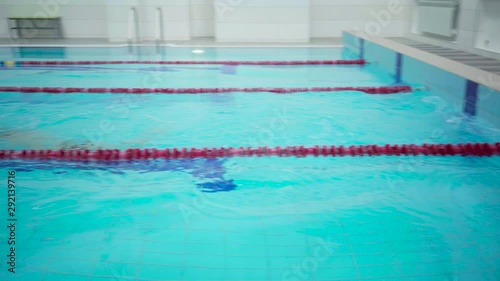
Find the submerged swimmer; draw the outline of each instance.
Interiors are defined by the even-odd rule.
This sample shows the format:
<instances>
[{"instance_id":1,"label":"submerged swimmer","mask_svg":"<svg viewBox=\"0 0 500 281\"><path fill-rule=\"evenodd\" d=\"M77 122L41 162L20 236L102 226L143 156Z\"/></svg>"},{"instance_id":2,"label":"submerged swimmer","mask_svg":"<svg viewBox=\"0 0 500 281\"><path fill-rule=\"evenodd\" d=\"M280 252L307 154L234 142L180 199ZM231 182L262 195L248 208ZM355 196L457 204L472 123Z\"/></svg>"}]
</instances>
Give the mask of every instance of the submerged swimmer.
<instances>
[{"instance_id":1,"label":"submerged swimmer","mask_svg":"<svg viewBox=\"0 0 500 281\"><path fill-rule=\"evenodd\" d=\"M141 161L93 162L85 163L79 162L59 163L39 161L29 161L29 164L18 161L0 161L0 166L22 170L26 172L42 169L49 170L56 168L60 168L90 170L107 170L114 173L122 173L127 170L143 172L183 171L193 176L196 182L197 188L204 192L221 192L235 190L236 186L233 180L225 178L226 171L224 166L226 159L174 159L166 160L162 159L153 161ZM0 148L3 147L10 149L14 147L23 147L19 149L85 149L94 150L100 148L88 140L79 142L74 140L70 140L60 141L55 138L35 131L23 132L12 130L0 130ZM149 142L143 139L134 143L142 145ZM58 145L50 147L46 145L48 143L57 143Z\"/></svg>"}]
</instances>

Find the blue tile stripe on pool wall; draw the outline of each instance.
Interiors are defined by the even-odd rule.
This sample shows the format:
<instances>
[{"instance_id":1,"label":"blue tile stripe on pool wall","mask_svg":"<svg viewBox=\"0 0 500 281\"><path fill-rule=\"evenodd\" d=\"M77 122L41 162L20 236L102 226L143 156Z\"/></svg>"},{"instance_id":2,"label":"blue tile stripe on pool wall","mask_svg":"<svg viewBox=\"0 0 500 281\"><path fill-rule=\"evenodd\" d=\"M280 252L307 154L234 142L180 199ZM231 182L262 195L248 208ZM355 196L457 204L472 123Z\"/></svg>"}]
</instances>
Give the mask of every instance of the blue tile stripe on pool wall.
<instances>
[{"instance_id":1,"label":"blue tile stripe on pool wall","mask_svg":"<svg viewBox=\"0 0 500 281\"><path fill-rule=\"evenodd\" d=\"M401 83L402 81L402 74L403 60L402 55L401 53L397 53L396 66L395 74L396 79L396 83Z\"/></svg>"},{"instance_id":2,"label":"blue tile stripe on pool wall","mask_svg":"<svg viewBox=\"0 0 500 281\"><path fill-rule=\"evenodd\" d=\"M464 111L467 115L474 116L476 115L477 108L477 104L478 90L479 86L478 83L468 80L467 81L466 87L465 100Z\"/></svg>"}]
</instances>

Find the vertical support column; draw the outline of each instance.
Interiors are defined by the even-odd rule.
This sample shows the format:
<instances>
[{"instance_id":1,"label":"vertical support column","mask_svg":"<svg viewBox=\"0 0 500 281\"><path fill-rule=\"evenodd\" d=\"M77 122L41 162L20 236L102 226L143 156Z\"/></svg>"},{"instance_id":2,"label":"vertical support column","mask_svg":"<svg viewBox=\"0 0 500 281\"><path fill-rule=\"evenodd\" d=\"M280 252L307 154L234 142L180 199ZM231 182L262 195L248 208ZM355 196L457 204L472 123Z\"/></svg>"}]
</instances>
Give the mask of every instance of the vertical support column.
<instances>
[{"instance_id":1,"label":"vertical support column","mask_svg":"<svg viewBox=\"0 0 500 281\"><path fill-rule=\"evenodd\" d=\"M464 113L470 116L475 116L476 114L477 105L478 89L479 87L478 83L468 80L467 79L466 85L465 102L464 109Z\"/></svg>"},{"instance_id":2,"label":"vertical support column","mask_svg":"<svg viewBox=\"0 0 500 281\"><path fill-rule=\"evenodd\" d=\"M396 62L395 71L395 75L396 83L401 83L402 81L402 63L403 63L402 59L402 55L401 53L397 53Z\"/></svg>"}]
</instances>

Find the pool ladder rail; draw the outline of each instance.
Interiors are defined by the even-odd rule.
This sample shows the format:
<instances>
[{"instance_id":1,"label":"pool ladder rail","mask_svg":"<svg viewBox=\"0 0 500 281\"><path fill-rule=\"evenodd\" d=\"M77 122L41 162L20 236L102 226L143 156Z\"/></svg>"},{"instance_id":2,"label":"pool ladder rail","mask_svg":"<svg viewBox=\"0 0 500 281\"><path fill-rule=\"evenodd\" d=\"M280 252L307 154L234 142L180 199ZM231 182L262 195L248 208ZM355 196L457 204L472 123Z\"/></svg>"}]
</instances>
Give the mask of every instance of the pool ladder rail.
<instances>
[{"instance_id":1,"label":"pool ladder rail","mask_svg":"<svg viewBox=\"0 0 500 281\"><path fill-rule=\"evenodd\" d=\"M129 20L128 29L128 39L129 53L133 53L134 51L133 45L139 43L139 36L140 38L139 29L138 15L136 7L131 7L129 11L129 17L128 22Z\"/></svg>"},{"instance_id":2,"label":"pool ladder rail","mask_svg":"<svg viewBox=\"0 0 500 281\"><path fill-rule=\"evenodd\" d=\"M156 11L155 24L155 39L156 53L159 54L161 53L161 44L164 40L164 29L163 16L163 12L161 7L157 7Z\"/></svg>"}]
</instances>

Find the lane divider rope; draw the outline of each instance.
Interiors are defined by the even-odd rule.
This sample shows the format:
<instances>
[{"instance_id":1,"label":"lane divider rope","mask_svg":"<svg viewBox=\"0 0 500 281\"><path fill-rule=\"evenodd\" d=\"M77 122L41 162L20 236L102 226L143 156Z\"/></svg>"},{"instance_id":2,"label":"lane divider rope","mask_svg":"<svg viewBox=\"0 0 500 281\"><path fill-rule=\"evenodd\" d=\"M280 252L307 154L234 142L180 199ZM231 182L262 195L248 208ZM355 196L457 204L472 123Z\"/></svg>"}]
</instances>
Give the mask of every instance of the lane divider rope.
<instances>
[{"instance_id":1,"label":"lane divider rope","mask_svg":"<svg viewBox=\"0 0 500 281\"><path fill-rule=\"evenodd\" d=\"M308 147L300 146L267 148L269 147L246 148L242 147L238 148L207 148L199 149L195 148L151 149L129 149L125 150L111 149L100 149L95 151L85 150L23 150L19 151L9 150L0 150L0 159L20 159L29 160L86 161L90 160L101 161L136 160L163 159L221 158L232 157L250 157L255 156L260 157L267 156L290 157L322 156L326 157L363 156L416 156L420 155L429 156L474 156L483 157L500 156L500 143L467 143L463 144L454 144L392 145L388 144L383 146L374 145L344 146L320 146Z\"/></svg>"},{"instance_id":2,"label":"lane divider rope","mask_svg":"<svg viewBox=\"0 0 500 281\"><path fill-rule=\"evenodd\" d=\"M308 92L329 92L354 91L363 92L369 94L384 94L407 93L417 91L426 90L423 88L414 88L410 86L386 86L382 87L320 87L298 88L210 88L74 88L52 87L0 87L0 92L40 93L62 94L75 93L103 93L126 94L214 94L225 93L244 92L248 93L267 92L282 94L286 94Z\"/></svg>"},{"instance_id":3,"label":"lane divider rope","mask_svg":"<svg viewBox=\"0 0 500 281\"><path fill-rule=\"evenodd\" d=\"M305 61L10 61L0 62L0 66L22 66L45 65L92 65L115 64L151 64L174 65L252 65L364 65L368 63L364 60L309 60Z\"/></svg>"}]
</instances>

